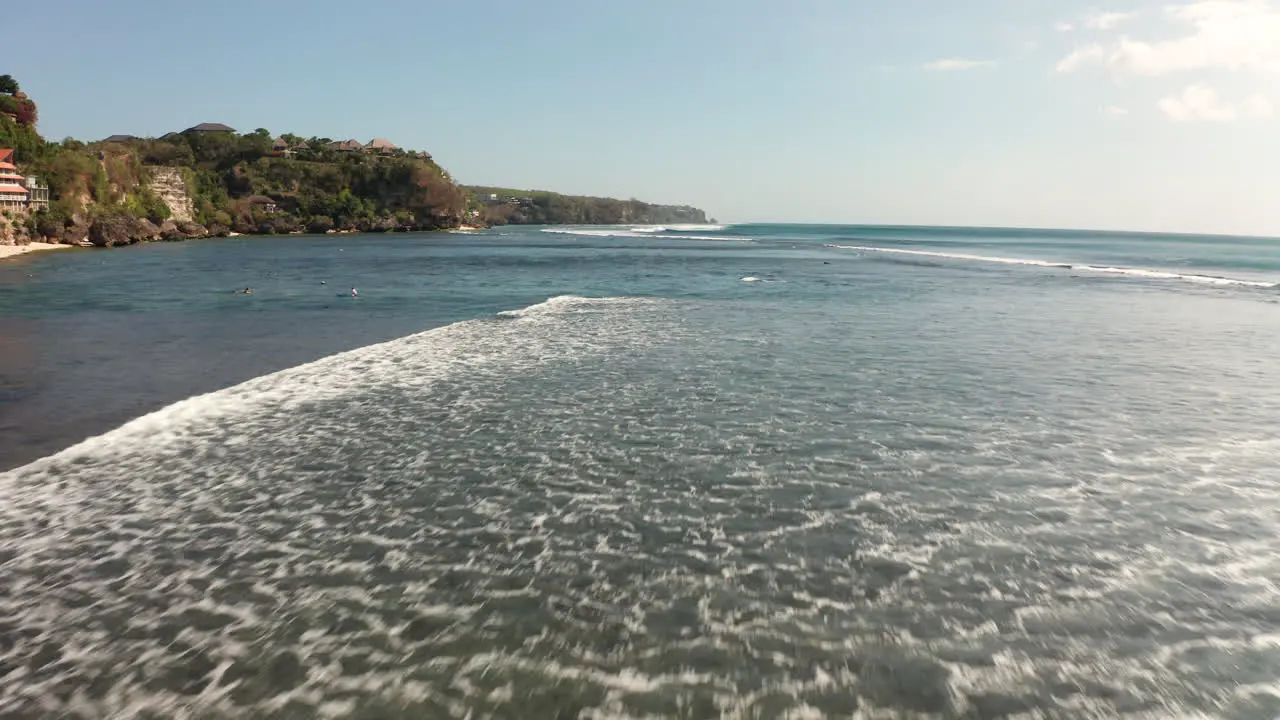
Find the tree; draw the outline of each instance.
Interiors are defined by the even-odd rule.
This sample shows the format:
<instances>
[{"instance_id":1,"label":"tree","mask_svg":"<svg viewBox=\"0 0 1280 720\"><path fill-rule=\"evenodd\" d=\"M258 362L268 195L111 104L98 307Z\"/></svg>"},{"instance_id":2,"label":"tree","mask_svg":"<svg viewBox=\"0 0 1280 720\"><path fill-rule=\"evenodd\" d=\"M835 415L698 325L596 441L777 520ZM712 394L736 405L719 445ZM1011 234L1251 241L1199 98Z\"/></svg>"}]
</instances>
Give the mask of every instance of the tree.
<instances>
[{"instance_id":1,"label":"tree","mask_svg":"<svg viewBox=\"0 0 1280 720\"><path fill-rule=\"evenodd\" d=\"M33 101L27 98L20 98L18 109L16 113L18 123L28 127L35 127L38 120L38 113L36 105Z\"/></svg>"},{"instance_id":2,"label":"tree","mask_svg":"<svg viewBox=\"0 0 1280 720\"><path fill-rule=\"evenodd\" d=\"M15 150L16 161L20 163L27 163L36 161L46 154L46 144L33 128L14 121L6 117L0 116L0 147L11 148Z\"/></svg>"},{"instance_id":3,"label":"tree","mask_svg":"<svg viewBox=\"0 0 1280 720\"><path fill-rule=\"evenodd\" d=\"M6 74L4 75L0 75L0 93L11 95L17 94L20 90L19 83L10 75Z\"/></svg>"},{"instance_id":4,"label":"tree","mask_svg":"<svg viewBox=\"0 0 1280 720\"><path fill-rule=\"evenodd\" d=\"M254 132L240 137L237 144L239 156L246 160L253 160L270 154L272 150L272 139L268 131L264 129L259 129Z\"/></svg>"}]
</instances>

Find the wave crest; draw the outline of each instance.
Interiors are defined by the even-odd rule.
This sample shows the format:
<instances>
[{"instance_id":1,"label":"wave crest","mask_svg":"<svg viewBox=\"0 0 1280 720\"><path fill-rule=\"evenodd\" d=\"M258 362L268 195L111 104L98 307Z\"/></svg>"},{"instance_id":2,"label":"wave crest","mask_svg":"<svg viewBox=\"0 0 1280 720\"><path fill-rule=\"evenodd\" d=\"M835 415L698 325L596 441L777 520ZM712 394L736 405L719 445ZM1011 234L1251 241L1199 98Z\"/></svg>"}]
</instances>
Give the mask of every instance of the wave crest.
<instances>
[{"instance_id":1,"label":"wave crest","mask_svg":"<svg viewBox=\"0 0 1280 720\"><path fill-rule=\"evenodd\" d=\"M56 454L0 475L0 502L34 488L18 479L55 471L87 458L126 457L137 459L174 443L193 441L226 428L252 425L261 413L294 413L378 391L425 392L436 382L460 373L514 372L605 350L614 345L638 345L656 341L635 323L593 318L602 314L628 312L664 302L656 299L628 297L594 298L564 295L492 317L462 321L385 342L350 350L256 378L223 389L182 400L132 420L104 434L89 438ZM520 319L516 324L498 317ZM244 441L253 441L250 435L240 435Z\"/></svg>"},{"instance_id":2,"label":"wave crest","mask_svg":"<svg viewBox=\"0 0 1280 720\"><path fill-rule=\"evenodd\" d=\"M544 228L540 232L552 234L592 237L656 238L669 239L750 242L753 238L733 236L676 234L670 234L671 228L657 229L640 229L629 227L621 227L617 229L585 228ZM713 231L709 226L706 231Z\"/></svg>"},{"instance_id":3,"label":"wave crest","mask_svg":"<svg viewBox=\"0 0 1280 720\"><path fill-rule=\"evenodd\" d=\"M1213 285L1271 288L1280 287L1280 283L1215 276L1193 273L1184 273L1162 270L1063 263L1036 259L977 255L965 253L952 253L869 246L826 244L828 248L887 254L901 255L965 261L995 263L1061 269L1153 279L1182 281Z\"/></svg>"}]
</instances>

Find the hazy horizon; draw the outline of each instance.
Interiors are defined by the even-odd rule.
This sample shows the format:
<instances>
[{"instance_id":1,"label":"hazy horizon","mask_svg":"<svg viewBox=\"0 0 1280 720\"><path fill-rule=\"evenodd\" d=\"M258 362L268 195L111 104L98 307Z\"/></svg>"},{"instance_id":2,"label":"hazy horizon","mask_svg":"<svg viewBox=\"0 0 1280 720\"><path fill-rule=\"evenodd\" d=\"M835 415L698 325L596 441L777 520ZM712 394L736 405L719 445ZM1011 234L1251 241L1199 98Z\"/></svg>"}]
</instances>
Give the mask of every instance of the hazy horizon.
<instances>
[{"instance_id":1,"label":"hazy horizon","mask_svg":"<svg viewBox=\"0 0 1280 720\"><path fill-rule=\"evenodd\" d=\"M43 135L94 140L118 133L157 136L202 122L326 137L387 138L404 147L429 151L459 181L697 206L721 221L1063 229L1280 236L1280 144L1274 140L1280 66L1280 7L1270 0L1088 3L982 0L961 8L910 0L888 7L861 1L838 7L816 0L779 7L761 0L602 6L579 0L550 0L533 8L505 0L476 8L401 0L365 3L357 14L336 3L279 2L269 13L244 0L174 10L155 0L128 0L109 7L83 0L61 0L12 8L5 68L39 104Z\"/></svg>"}]
</instances>

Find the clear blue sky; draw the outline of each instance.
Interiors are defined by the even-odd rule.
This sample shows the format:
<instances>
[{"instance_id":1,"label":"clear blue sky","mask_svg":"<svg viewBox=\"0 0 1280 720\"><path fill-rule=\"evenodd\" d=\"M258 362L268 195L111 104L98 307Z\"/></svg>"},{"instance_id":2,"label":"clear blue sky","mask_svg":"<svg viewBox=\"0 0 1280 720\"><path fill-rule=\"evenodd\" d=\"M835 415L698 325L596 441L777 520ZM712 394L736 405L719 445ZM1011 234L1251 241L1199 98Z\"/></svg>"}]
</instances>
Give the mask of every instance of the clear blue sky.
<instances>
[{"instance_id":1,"label":"clear blue sky","mask_svg":"<svg viewBox=\"0 0 1280 720\"><path fill-rule=\"evenodd\" d=\"M1121 0L1106 6L1072 0L699 0L281 1L42 0L5 5L3 71L13 74L40 105L42 133L94 140L113 133L158 135L203 121L337 138L386 137L405 147L428 150L461 181L696 204L723 221L756 220L1048 226L1280 235L1280 0Z\"/></svg>"}]
</instances>

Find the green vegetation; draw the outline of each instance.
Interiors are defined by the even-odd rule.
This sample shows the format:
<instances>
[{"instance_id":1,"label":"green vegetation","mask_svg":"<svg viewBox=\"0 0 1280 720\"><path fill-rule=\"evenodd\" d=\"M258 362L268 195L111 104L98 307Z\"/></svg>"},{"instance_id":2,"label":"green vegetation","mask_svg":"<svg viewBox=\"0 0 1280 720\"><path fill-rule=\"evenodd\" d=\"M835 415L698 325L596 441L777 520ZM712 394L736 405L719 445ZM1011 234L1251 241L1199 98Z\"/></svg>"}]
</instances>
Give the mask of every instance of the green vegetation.
<instances>
[{"instance_id":1,"label":"green vegetation","mask_svg":"<svg viewBox=\"0 0 1280 720\"><path fill-rule=\"evenodd\" d=\"M702 211L692 208L498 188L461 188L427 153L388 148L376 152L344 147L327 138L282 134L278 139L262 127L244 135L204 126L158 138L117 137L115 141L85 143L72 139L49 143L36 132L36 107L11 76L0 75L0 147L11 147L24 172L33 173L50 185L50 209L30 216L25 226L32 236L67 242L91 242L108 245L153 239L237 233L263 234L341 230L369 232L452 228L468 221L478 224L593 224L706 222ZM191 198L194 222L174 222L167 197L186 195ZM163 183L155 179L165 167Z\"/></svg>"},{"instance_id":2,"label":"green vegetation","mask_svg":"<svg viewBox=\"0 0 1280 720\"><path fill-rule=\"evenodd\" d=\"M43 157L49 152L46 144L33 127L21 125L15 120L0 113L0 147L15 149L15 160L20 163L30 163Z\"/></svg>"},{"instance_id":3,"label":"green vegetation","mask_svg":"<svg viewBox=\"0 0 1280 720\"><path fill-rule=\"evenodd\" d=\"M595 225L625 224L706 223L707 219L701 210L686 206L655 205L632 199L623 201L618 199L567 195L546 191L533 191L494 187L468 186L469 206L478 213L480 221L492 225L517 224L572 224Z\"/></svg>"},{"instance_id":4,"label":"green vegetation","mask_svg":"<svg viewBox=\"0 0 1280 720\"><path fill-rule=\"evenodd\" d=\"M192 198L197 222L217 232L266 233L296 232L312 227L373 231L446 228L458 225L462 217L464 196L447 174L425 154L400 153L385 155L333 151L325 138L303 139L288 135L282 137L290 146L289 154L273 151L273 138L266 129L242 135L224 132L189 132L160 138L90 145L109 167L116 157L133 157L146 165L178 168Z\"/></svg>"}]
</instances>

